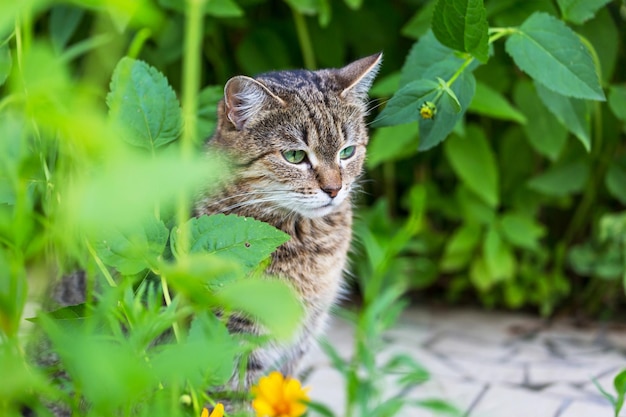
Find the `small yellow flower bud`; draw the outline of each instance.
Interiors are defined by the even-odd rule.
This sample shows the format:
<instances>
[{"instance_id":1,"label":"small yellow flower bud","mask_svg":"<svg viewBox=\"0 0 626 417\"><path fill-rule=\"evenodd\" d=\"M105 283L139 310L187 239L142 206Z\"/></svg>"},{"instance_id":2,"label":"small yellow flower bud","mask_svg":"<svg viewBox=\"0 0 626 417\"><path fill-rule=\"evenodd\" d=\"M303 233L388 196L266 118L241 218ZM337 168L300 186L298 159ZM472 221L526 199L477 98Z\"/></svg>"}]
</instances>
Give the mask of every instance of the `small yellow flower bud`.
<instances>
[{"instance_id":1,"label":"small yellow flower bud","mask_svg":"<svg viewBox=\"0 0 626 417\"><path fill-rule=\"evenodd\" d=\"M419 109L420 115L423 119L434 119L435 116L437 112L437 109L435 104L429 101L423 102Z\"/></svg>"}]
</instances>

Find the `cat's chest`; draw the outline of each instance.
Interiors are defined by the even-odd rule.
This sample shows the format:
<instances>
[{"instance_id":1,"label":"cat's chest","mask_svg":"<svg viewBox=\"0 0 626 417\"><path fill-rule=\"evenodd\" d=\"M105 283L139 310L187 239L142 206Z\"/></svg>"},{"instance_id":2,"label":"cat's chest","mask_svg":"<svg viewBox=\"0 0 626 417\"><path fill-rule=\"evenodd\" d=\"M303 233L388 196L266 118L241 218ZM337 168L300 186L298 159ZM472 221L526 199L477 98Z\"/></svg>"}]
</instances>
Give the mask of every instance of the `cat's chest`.
<instances>
[{"instance_id":1,"label":"cat's chest","mask_svg":"<svg viewBox=\"0 0 626 417\"><path fill-rule=\"evenodd\" d=\"M267 271L271 274L288 277L305 302L318 304L333 303L341 284L342 274L345 266L351 238L351 212L337 214L329 218L307 220L294 224L292 228L285 231L291 235L291 240L279 247L273 255L271 264Z\"/></svg>"}]
</instances>

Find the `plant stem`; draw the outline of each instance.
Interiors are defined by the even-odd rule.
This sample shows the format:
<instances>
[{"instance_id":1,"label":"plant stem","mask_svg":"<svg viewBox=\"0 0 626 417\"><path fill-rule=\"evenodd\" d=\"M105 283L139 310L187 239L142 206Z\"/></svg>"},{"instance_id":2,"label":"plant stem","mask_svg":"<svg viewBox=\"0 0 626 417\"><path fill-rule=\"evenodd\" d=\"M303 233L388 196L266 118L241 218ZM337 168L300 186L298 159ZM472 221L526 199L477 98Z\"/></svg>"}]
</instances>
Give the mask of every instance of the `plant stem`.
<instances>
[{"instance_id":1,"label":"plant stem","mask_svg":"<svg viewBox=\"0 0 626 417\"><path fill-rule=\"evenodd\" d=\"M488 32L490 36L488 42L490 44L503 37L512 34L516 32L518 30L515 28L489 28Z\"/></svg>"},{"instance_id":2,"label":"plant stem","mask_svg":"<svg viewBox=\"0 0 626 417\"><path fill-rule=\"evenodd\" d=\"M161 284L163 292L163 296L167 307L171 306L172 301L167 282L165 275L161 274L160 279L161 277ZM176 339L179 343L181 341L180 334L180 330L177 322L175 320L172 324L172 328Z\"/></svg>"},{"instance_id":3,"label":"plant stem","mask_svg":"<svg viewBox=\"0 0 626 417\"><path fill-rule=\"evenodd\" d=\"M293 8L292 9L293 17L297 32L298 38L302 53L303 57L304 64L306 68L312 70L316 68L315 57L310 37L306 23L305 19L302 13Z\"/></svg>"},{"instance_id":4,"label":"plant stem","mask_svg":"<svg viewBox=\"0 0 626 417\"><path fill-rule=\"evenodd\" d=\"M128 49L127 56L134 59L138 56L145 43L152 35L152 31L147 28L143 28L135 35Z\"/></svg>"},{"instance_id":5,"label":"plant stem","mask_svg":"<svg viewBox=\"0 0 626 417\"><path fill-rule=\"evenodd\" d=\"M94 259L97 265L101 271L107 282L111 287L117 287L117 285L112 277L110 273L89 242L89 241L85 240L86 247L91 255Z\"/></svg>"},{"instance_id":6,"label":"plant stem","mask_svg":"<svg viewBox=\"0 0 626 417\"><path fill-rule=\"evenodd\" d=\"M184 49L183 72L183 86L182 84L184 128L180 142L182 166L186 166L191 159L196 136L198 91L200 83L200 58L202 54L202 45L203 21L204 15L203 11L206 0L187 0ZM188 251L188 233L187 220L189 216L190 206L187 193L181 192L178 197L177 214L180 253L185 255Z\"/></svg>"},{"instance_id":7,"label":"plant stem","mask_svg":"<svg viewBox=\"0 0 626 417\"><path fill-rule=\"evenodd\" d=\"M451 86L467 67L473 62L475 58L471 56L468 56L463 63L452 76L446 83L448 87L452 87Z\"/></svg>"}]
</instances>

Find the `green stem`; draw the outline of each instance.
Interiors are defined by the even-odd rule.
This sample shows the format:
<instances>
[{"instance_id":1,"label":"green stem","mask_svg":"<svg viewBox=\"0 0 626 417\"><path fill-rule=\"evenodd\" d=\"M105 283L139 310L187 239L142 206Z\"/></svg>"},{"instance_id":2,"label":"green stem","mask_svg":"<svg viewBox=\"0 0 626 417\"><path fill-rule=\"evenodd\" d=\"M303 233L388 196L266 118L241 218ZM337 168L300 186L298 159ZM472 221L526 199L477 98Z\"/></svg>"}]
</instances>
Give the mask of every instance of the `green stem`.
<instances>
[{"instance_id":1,"label":"green stem","mask_svg":"<svg viewBox=\"0 0 626 417\"><path fill-rule=\"evenodd\" d=\"M452 87L451 86L467 67L474 61L474 57L470 56L468 56L463 63L452 76L446 83L448 87Z\"/></svg>"},{"instance_id":2,"label":"green stem","mask_svg":"<svg viewBox=\"0 0 626 417\"><path fill-rule=\"evenodd\" d=\"M182 166L186 166L192 157L196 136L198 93L200 82L200 59L202 55L203 11L206 0L188 0L186 11L186 25L184 47L183 74L183 83L182 87L184 127L180 145L181 151ZM180 253L187 254L189 245L187 221L190 211L190 205L187 193L181 192L178 197L177 214Z\"/></svg>"},{"instance_id":3,"label":"green stem","mask_svg":"<svg viewBox=\"0 0 626 417\"><path fill-rule=\"evenodd\" d=\"M161 284L164 298L166 306L170 306L172 302L166 277L162 273L160 277L161 279ZM177 322L175 320L172 324L172 328L176 339L179 343L181 341L180 334L180 330Z\"/></svg>"},{"instance_id":4,"label":"green stem","mask_svg":"<svg viewBox=\"0 0 626 417\"><path fill-rule=\"evenodd\" d=\"M297 32L298 38L302 53L305 67L312 70L316 68L315 57L310 37L304 16L303 14L293 8L292 9L293 17Z\"/></svg>"},{"instance_id":5,"label":"green stem","mask_svg":"<svg viewBox=\"0 0 626 417\"><path fill-rule=\"evenodd\" d=\"M111 287L117 287L117 285L112 277L112 276L106 267L93 248L89 242L89 241L85 240L86 247L91 255L94 259L97 265L101 271L107 282Z\"/></svg>"},{"instance_id":6,"label":"green stem","mask_svg":"<svg viewBox=\"0 0 626 417\"><path fill-rule=\"evenodd\" d=\"M490 28L488 32L490 36L488 42L490 44L503 37L506 36L510 35L517 31L517 29L515 28Z\"/></svg>"},{"instance_id":7,"label":"green stem","mask_svg":"<svg viewBox=\"0 0 626 417\"><path fill-rule=\"evenodd\" d=\"M146 41L152 36L152 31L147 28L143 28L136 34L132 41L127 53L127 56L131 58L137 58Z\"/></svg>"}]
</instances>

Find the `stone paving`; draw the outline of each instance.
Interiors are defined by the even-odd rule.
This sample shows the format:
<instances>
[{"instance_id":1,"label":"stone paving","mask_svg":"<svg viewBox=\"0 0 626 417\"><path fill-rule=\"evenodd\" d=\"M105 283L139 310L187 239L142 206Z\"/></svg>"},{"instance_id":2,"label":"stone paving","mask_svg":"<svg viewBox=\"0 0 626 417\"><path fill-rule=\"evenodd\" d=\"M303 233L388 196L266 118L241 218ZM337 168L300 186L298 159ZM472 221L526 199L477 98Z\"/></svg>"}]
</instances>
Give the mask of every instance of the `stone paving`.
<instances>
[{"instance_id":1,"label":"stone paving","mask_svg":"<svg viewBox=\"0 0 626 417\"><path fill-rule=\"evenodd\" d=\"M394 328L384 335L390 351L403 351L415 359L430 372L431 379L414 387L406 395L407 399L439 398L454 404L467 417L613 417L613 409L594 384L594 380L610 393L614 393L613 378L620 371L626 368L626 326L593 325L583 329L577 328L565 321L556 321L549 324L536 317L516 314L470 310L446 310L412 309L405 313ZM319 349L309 357L309 372L303 383L310 387L312 399L325 404L339 416L343 415L345 400L344 382L340 373L332 368L327 357ZM328 339L345 358L350 357L353 347L351 325L335 318L328 331ZM431 411L406 406L399 415L403 417L436 417ZM620 417L626 417L626 410L622 410Z\"/></svg>"}]
</instances>

